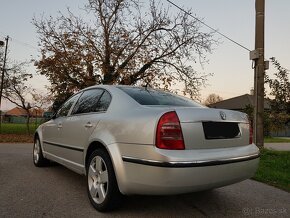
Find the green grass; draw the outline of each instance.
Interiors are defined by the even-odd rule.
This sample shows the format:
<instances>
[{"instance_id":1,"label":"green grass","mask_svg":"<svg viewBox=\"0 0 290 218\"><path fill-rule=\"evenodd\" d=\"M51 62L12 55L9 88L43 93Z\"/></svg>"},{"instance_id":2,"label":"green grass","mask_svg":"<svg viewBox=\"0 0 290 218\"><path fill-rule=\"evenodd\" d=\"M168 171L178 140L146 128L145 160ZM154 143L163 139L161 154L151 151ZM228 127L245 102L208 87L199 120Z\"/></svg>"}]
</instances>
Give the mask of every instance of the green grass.
<instances>
[{"instance_id":1,"label":"green grass","mask_svg":"<svg viewBox=\"0 0 290 218\"><path fill-rule=\"evenodd\" d=\"M290 143L290 139L285 138L273 137L265 137L264 139L264 143Z\"/></svg>"},{"instance_id":2,"label":"green grass","mask_svg":"<svg viewBox=\"0 0 290 218\"><path fill-rule=\"evenodd\" d=\"M290 151L276 151L264 149L261 150L261 155L259 167L254 177L255 180L280 188L289 192L290 192Z\"/></svg>"},{"instance_id":3,"label":"green grass","mask_svg":"<svg viewBox=\"0 0 290 218\"><path fill-rule=\"evenodd\" d=\"M1 126L1 133L4 134L27 134L27 128L26 124L22 124L6 123L2 123ZM30 133L33 133L37 127L37 125L33 123L32 123L29 125Z\"/></svg>"}]
</instances>

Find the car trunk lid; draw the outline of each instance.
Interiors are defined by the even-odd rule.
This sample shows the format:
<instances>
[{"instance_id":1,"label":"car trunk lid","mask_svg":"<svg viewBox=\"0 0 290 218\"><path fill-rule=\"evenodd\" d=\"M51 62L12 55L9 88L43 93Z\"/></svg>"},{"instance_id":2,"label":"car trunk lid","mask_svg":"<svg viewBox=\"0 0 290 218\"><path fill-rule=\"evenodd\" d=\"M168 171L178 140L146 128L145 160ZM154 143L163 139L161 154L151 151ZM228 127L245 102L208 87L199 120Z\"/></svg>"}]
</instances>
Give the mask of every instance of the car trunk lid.
<instances>
[{"instance_id":1,"label":"car trunk lid","mask_svg":"<svg viewBox=\"0 0 290 218\"><path fill-rule=\"evenodd\" d=\"M175 108L176 113L177 113L180 120L181 125L186 149L200 149L233 147L237 146L241 146L249 144L249 124L248 119L246 114L240 112L220 109L200 108Z\"/></svg>"}]
</instances>

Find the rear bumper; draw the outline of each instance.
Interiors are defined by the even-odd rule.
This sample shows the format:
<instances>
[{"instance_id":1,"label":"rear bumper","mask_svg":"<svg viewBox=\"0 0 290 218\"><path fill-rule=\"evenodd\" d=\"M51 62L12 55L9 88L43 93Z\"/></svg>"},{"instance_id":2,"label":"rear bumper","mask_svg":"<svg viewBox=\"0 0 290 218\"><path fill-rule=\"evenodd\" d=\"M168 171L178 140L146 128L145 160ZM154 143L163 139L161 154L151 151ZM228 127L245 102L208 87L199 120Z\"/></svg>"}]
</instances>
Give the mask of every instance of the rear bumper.
<instances>
[{"instance_id":1,"label":"rear bumper","mask_svg":"<svg viewBox=\"0 0 290 218\"><path fill-rule=\"evenodd\" d=\"M120 145L119 155L121 159L115 167L116 174L120 191L124 194L164 195L173 194L178 194L191 192L215 188L235 183L249 178L253 176L257 169L259 161L259 149L254 145L223 149L207 149L180 151L169 151L157 149L155 147L146 145L142 146L134 145L138 147L138 152L129 152L127 145Z\"/></svg>"},{"instance_id":2,"label":"rear bumper","mask_svg":"<svg viewBox=\"0 0 290 218\"><path fill-rule=\"evenodd\" d=\"M168 162L152 160L141 159L132 157L122 156L122 160L125 162L130 163L140 164L143 165L159 167L174 168L189 168L198 167L215 166L220 165L229 164L247 161L259 158L261 154L257 153L251 155L236 157L222 159L212 160L207 160L187 161L174 161Z\"/></svg>"}]
</instances>

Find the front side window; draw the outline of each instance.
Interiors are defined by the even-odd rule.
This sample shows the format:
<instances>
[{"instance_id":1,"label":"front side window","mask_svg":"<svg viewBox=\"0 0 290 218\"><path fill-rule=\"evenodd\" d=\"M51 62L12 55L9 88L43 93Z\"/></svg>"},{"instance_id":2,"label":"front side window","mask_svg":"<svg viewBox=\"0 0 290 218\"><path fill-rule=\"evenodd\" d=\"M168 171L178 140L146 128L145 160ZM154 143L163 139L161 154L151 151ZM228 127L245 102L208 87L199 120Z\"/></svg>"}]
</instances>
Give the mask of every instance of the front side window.
<instances>
[{"instance_id":1,"label":"front side window","mask_svg":"<svg viewBox=\"0 0 290 218\"><path fill-rule=\"evenodd\" d=\"M70 109L76 100L79 98L80 94L80 93L78 94L73 96L63 104L61 108L59 109L56 115L56 117L60 117L67 116L68 113Z\"/></svg>"}]
</instances>

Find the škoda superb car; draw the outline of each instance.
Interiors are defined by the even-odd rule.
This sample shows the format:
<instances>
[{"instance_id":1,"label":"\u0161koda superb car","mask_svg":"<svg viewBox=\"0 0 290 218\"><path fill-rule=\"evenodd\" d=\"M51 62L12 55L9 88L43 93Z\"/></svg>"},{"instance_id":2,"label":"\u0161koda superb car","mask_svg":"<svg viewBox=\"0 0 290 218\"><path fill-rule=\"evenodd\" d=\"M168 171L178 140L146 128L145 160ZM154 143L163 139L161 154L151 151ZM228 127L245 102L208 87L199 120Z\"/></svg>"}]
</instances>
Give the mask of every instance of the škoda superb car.
<instances>
[{"instance_id":1,"label":"\u0161koda superb car","mask_svg":"<svg viewBox=\"0 0 290 218\"><path fill-rule=\"evenodd\" d=\"M185 193L215 188L239 182L253 176L257 168L259 160L259 150L252 142L252 135L248 117L243 113L235 111L207 108L189 99L170 93L143 87L117 86L110 86L100 85L87 88L77 93L67 100L54 116L36 130L33 157L34 164L39 167L46 165L49 160L57 162L78 173L86 175L88 196L93 206L100 211L104 211L112 209L118 205L122 196L135 194L150 195L164 195Z\"/></svg>"}]
</instances>

